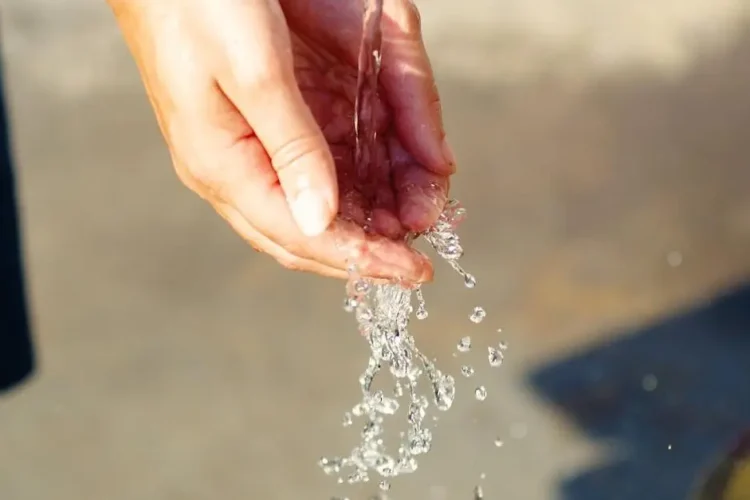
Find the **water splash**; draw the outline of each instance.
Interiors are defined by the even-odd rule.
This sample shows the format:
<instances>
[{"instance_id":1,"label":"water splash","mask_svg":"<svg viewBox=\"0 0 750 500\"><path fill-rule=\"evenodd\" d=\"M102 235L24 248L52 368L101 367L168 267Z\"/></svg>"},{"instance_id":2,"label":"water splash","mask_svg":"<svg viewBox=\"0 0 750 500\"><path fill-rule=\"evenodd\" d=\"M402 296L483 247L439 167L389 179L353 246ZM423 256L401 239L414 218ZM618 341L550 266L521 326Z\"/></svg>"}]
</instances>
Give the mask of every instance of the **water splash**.
<instances>
[{"instance_id":1,"label":"water splash","mask_svg":"<svg viewBox=\"0 0 750 500\"><path fill-rule=\"evenodd\" d=\"M459 352L461 352L465 353L470 351L472 346L471 341L471 337L467 336L461 338L457 345L457 348Z\"/></svg>"},{"instance_id":2,"label":"water splash","mask_svg":"<svg viewBox=\"0 0 750 500\"><path fill-rule=\"evenodd\" d=\"M486 314L485 310L481 307L475 307L473 311L469 317L472 322L477 324L482 322L486 316Z\"/></svg>"},{"instance_id":3,"label":"water splash","mask_svg":"<svg viewBox=\"0 0 750 500\"><path fill-rule=\"evenodd\" d=\"M503 351L500 350L491 346L488 349L488 361L491 367L498 367L502 365L504 358Z\"/></svg>"},{"instance_id":4,"label":"water splash","mask_svg":"<svg viewBox=\"0 0 750 500\"><path fill-rule=\"evenodd\" d=\"M426 417L431 407L441 411L449 411L455 398L455 378L440 371L434 363L416 347L415 340L408 330L409 321L412 315L418 316L419 307L425 307L419 293L399 284L377 284L356 275L356 267L351 267L352 278L347 285L349 295L345 303L347 309L355 315L360 331L369 343L370 357L367 367L359 380L363 398L344 416L344 423L349 425L350 417L363 420L359 443L348 456L322 458L319 464L326 474L339 476L341 482L352 484L369 481L373 473L378 474L389 485L387 478L414 472L418 467L418 457L428 452L432 444L432 433ZM463 217L464 211L456 201L450 201L437 222L423 235L441 257L458 265L452 254L454 246L459 244L454 221ZM402 433L398 448L395 453L387 449L384 438L384 418L396 414L401 407L406 407L406 431ZM374 378L384 373L389 374L394 379L390 385L395 388L392 396L373 388ZM413 294L419 304L416 312L411 304ZM423 395L421 388L424 381L431 391Z\"/></svg>"},{"instance_id":5,"label":"water splash","mask_svg":"<svg viewBox=\"0 0 750 500\"><path fill-rule=\"evenodd\" d=\"M486 398L488 394L486 389L484 386L480 386L475 389L475 398L479 401L484 401Z\"/></svg>"}]
</instances>

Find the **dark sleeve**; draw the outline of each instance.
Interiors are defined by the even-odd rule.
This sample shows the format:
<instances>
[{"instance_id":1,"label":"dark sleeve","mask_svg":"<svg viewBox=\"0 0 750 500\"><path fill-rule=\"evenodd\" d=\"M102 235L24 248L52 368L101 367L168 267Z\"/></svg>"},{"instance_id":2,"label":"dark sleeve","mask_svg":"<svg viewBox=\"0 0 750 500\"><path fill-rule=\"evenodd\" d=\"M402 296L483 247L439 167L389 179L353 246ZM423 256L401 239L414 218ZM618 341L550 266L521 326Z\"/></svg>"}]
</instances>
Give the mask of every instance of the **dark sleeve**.
<instances>
[{"instance_id":1,"label":"dark sleeve","mask_svg":"<svg viewBox=\"0 0 750 500\"><path fill-rule=\"evenodd\" d=\"M19 224L9 134L1 66L0 69L0 393L11 388L28 377L34 370L34 356L30 333L26 304Z\"/></svg>"}]
</instances>

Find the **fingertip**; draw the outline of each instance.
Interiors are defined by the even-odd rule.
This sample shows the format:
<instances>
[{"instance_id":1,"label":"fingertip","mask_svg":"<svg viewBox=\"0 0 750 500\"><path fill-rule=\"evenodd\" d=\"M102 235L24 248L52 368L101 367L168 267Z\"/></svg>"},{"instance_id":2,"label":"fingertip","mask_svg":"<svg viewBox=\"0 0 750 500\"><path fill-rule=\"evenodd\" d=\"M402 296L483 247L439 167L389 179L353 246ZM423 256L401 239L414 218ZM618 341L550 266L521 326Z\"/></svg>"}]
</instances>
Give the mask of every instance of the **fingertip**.
<instances>
[{"instance_id":1,"label":"fingertip","mask_svg":"<svg viewBox=\"0 0 750 500\"><path fill-rule=\"evenodd\" d=\"M447 175L452 175L456 172L457 168L457 163L456 159L455 154L450 144L447 139L447 137L443 137L441 147L443 155L444 162L441 166L443 171L436 173L441 173Z\"/></svg>"},{"instance_id":2,"label":"fingertip","mask_svg":"<svg viewBox=\"0 0 750 500\"><path fill-rule=\"evenodd\" d=\"M436 222L441 212L441 208L436 203L434 199L425 195L417 195L405 201L401 206L399 212L401 222L409 231L420 233L425 231Z\"/></svg>"},{"instance_id":3,"label":"fingertip","mask_svg":"<svg viewBox=\"0 0 750 500\"><path fill-rule=\"evenodd\" d=\"M372 222L373 228L377 233L394 240L403 237L405 233L405 230L400 221L390 210L377 208L373 210L372 217Z\"/></svg>"},{"instance_id":4,"label":"fingertip","mask_svg":"<svg viewBox=\"0 0 750 500\"><path fill-rule=\"evenodd\" d=\"M392 240L379 235L370 235L364 247L357 257L358 265L362 274L367 277L409 283L418 283L430 279L432 274L430 261L426 256L408 246L402 241Z\"/></svg>"},{"instance_id":5,"label":"fingertip","mask_svg":"<svg viewBox=\"0 0 750 500\"><path fill-rule=\"evenodd\" d=\"M419 283L428 283L433 281L434 277L434 268L432 263L430 259L422 254L423 261L423 265L421 274L419 279Z\"/></svg>"},{"instance_id":6,"label":"fingertip","mask_svg":"<svg viewBox=\"0 0 750 500\"><path fill-rule=\"evenodd\" d=\"M449 178L437 175L417 165L406 166L397 173L396 182L399 218L404 227L415 232L423 232L435 223L440 215L446 203L449 184Z\"/></svg>"},{"instance_id":7,"label":"fingertip","mask_svg":"<svg viewBox=\"0 0 750 500\"><path fill-rule=\"evenodd\" d=\"M299 228L305 236L310 237L318 236L326 231L333 221L336 212L331 206L325 195L311 189L304 189L293 198L290 203L290 210Z\"/></svg>"}]
</instances>

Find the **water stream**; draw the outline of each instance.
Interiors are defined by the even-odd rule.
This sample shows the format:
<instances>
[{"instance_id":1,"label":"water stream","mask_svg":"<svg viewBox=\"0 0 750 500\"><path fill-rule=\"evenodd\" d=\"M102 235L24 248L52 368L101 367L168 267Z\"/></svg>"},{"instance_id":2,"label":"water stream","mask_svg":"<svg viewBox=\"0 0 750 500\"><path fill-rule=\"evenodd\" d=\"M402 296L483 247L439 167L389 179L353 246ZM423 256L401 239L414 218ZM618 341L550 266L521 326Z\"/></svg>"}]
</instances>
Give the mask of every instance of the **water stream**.
<instances>
[{"instance_id":1,"label":"water stream","mask_svg":"<svg viewBox=\"0 0 750 500\"><path fill-rule=\"evenodd\" d=\"M456 392L454 376L444 373L418 349L408 327L411 318L426 319L428 314L420 288L409 288L397 283L377 284L358 275L355 261L350 266L345 309L354 314L360 332L367 340L370 350L368 365L359 379L363 398L343 417L343 425L348 428L358 422L361 427L360 442L346 455L321 458L319 464L325 473L337 477L339 483L353 484L377 479L381 491L389 491L391 478L416 471L419 457L429 452L432 444L434 420L426 418L432 410L447 411L452 407ZM365 0L355 112L356 151L355 156L356 173L361 183L365 183L375 155L376 139L373 111L377 96L378 78L380 67L382 0ZM425 233L407 237L409 244L420 236L460 275L466 288L474 288L477 280L459 265L463 250L456 229L466 213L457 201L451 200L446 205L438 221ZM405 430L398 434L397 444L389 448L386 443L384 422L400 414L404 416ZM489 348L490 366L499 366L503 357L502 349ZM484 309L478 307L468 317L473 323L480 323L485 317ZM486 396L486 389L481 386L476 389L475 399L482 401ZM471 348L470 339L464 338L458 348L465 351ZM464 367L462 372L466 377L474 373L472 367ZM483 498L479 486L473 498Z\"/></svg>"}]
</instances>

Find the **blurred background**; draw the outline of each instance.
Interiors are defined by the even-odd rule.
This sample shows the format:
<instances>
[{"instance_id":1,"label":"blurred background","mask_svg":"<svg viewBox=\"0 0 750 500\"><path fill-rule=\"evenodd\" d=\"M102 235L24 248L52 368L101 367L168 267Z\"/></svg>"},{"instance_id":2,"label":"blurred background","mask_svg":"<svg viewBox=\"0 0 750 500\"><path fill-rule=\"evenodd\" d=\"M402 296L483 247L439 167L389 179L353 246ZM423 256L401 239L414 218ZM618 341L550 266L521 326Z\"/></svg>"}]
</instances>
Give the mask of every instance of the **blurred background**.
<instances>
[{"instance_id":1,"label":"blurred background","mask_svg":"<svg viewBox=\"0 0 750 500\"><path fill-rule=\"evenodd\" d=\"M424 30L439 79L448 131L460 162L454 193L470 211L461 232L467 251L464 263L480 282L471 292L440 262L435 283L425 289L431 318L414 326L420 346L453 374L467 361L478 369L474 380L459 380L458 403L438 421L434 447L415 475L395 481L389 499L467 500L480 482L488 500L682 500L699 476L750 422L750 0L605 0L421 0ZM347 452L355 442L354 430L341 428L342 415L356 400L368 350L342 307L342 283L288 272L250 250L212 211L178 182L133 65L103 0L1 0L3 47L37 368L29 382L0 396L0 498L4 500L271 498L367 498L378 488L345 489L321 473L315 462L321 455ZM498 369L487 368L485 346L502 340L509 342L505 365ZM477 349L454 358L457 340L471 334ZM468 314L479 304L489 313L481 325L469 323ZM475 384L485 383L490 396L481 404L472 397Z\"/></svg>"}]
</instances>

